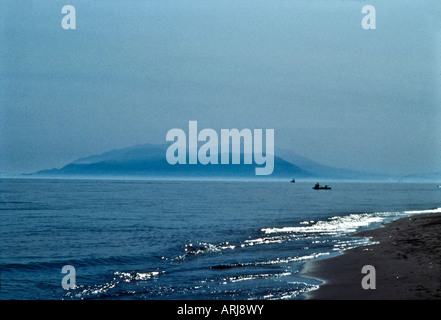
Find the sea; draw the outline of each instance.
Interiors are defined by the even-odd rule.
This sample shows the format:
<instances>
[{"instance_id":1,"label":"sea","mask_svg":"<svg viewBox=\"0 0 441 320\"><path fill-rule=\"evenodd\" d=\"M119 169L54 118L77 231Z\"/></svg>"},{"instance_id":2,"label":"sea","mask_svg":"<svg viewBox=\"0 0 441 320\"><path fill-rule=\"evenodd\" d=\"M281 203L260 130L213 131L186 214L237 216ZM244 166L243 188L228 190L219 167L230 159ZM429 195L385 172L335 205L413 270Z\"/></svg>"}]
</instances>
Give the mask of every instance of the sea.
<instances>
[{"instance_id":1,"label":"sea","mask_svg":"<svg viewBox=\"0 0 441 320\"><path fill-rule=\"evenodd\" d=\"M380 227L388 221L416 214L441 211L441 189L434 184L416 183L376 183L330 182L331 190L313 190L314 182L264 181L233 181L86 179L15 179L0 179L0 299L29 300L226 300L258 300L305 299L305 293L318 288L322 284L318 279L306 278L300 272L306 262L333 257L346 249L371 243L371 239L352 236L357 231Z\"/></svg>"}]
</instances>

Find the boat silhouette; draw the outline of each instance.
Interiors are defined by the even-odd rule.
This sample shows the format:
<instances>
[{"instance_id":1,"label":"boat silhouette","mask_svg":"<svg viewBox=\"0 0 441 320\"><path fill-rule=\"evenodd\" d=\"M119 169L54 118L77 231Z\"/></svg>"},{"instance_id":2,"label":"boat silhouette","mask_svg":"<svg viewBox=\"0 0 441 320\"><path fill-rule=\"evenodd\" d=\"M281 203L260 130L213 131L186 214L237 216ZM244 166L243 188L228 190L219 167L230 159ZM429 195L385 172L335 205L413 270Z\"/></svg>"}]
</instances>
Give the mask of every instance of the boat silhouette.
<instances>
[{"instance_id":1,"label":"boat silhouette","mask_svg":"<svg viewBox=\"0 0 441 320\"><path fill-rule=\"evenodd\" d=\"M319 183L316 183L314 187L313 188L313 189L318 190L329 190L332 188L327 185L323 186L322 185L321 187Z\"/></svg>"}]
</instances>

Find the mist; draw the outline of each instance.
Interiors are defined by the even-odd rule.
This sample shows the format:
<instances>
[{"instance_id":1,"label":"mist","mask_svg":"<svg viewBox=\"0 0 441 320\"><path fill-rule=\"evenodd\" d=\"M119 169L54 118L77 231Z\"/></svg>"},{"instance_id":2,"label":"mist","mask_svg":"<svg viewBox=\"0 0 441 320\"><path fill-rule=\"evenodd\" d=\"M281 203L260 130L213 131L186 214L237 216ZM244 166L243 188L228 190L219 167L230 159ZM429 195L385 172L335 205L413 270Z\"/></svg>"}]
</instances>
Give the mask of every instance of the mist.
<instances>
[{"instance_id":1,"label":"mist","mask_svg":"<svg viewBox=\"0 0 441 320\"><path fill-rule=\"evenodd\" d=\"M441 171L441 107L440 25L441 7L439 1L369 1L376 9L376 30L366 30L361 27L363 2L357 1L140 1L71 1L67 3L48 1L9 1L2 1L0 68L0 172L21 173L62 166L78 158L144 143L165 144L167 130L187 127L195 119L203 128L274 129L276 147L284 148L323 164L342 168L392 174L424 173ZM76 7L76 30L63 30L61 9L66 3Z\"/></svg>"}]
</instances>

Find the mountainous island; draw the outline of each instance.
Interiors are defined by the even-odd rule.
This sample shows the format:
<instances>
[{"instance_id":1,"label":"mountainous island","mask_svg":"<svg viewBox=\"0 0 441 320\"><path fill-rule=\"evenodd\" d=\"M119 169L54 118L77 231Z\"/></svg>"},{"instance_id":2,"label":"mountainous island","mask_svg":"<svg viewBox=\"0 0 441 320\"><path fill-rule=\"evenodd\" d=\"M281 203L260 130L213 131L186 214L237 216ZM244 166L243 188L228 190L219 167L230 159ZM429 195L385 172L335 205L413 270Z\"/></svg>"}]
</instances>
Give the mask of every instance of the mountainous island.
<instances>
[{"instance_id":1,"label":"mountainous island","mask_svg":"<svg viewBox=\"0 0 441 320\"><path fill-rule=\"evenodd\" d=\"M383 180L392 178L387 176L336 168L325 166L286 150L276 148L274 159L274 172L268 176L255 176L255 168L260 165L255 163L249 164L232 164L228 165L216 164L178 164L172 165L168 163L165 156L168 145L142 144L126 148L114 150L100 154L78 159L58 169L52 169L39 171L29 175L41 177L110 177L145 178L210 179L269 179L284 180L294 178L298 180L314 180L318 179L337 180Z\"/></svg>"}]
</instances>

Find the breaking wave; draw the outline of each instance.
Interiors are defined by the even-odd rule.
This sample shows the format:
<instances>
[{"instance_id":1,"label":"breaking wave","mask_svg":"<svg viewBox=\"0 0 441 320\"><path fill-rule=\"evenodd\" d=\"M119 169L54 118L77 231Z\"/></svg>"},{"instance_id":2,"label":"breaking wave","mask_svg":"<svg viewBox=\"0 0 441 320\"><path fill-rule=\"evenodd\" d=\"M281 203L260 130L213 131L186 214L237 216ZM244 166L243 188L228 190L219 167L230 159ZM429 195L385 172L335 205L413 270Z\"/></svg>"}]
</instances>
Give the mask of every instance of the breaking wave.
<instances>
[{"instance_id":1,"label":"breaking wave","mask_svg":"<svg viewBox=\"0 0 441 320\"><path fill-rule=\"evenodd\" d=\"M324 235L334 235L339 236L348 235L357 231L362 228L381 225L381 223L416 214L433 213L441 213L441 208L435 208L437 209L408 211L392 212L379 212L369 213L351 214L344 216L336 216L332 217L327 220L311 221L306 220L299 223L300 226L285 227L277 228L264 228L260 230L265 234L286 233L295 236L305 236L309 234Z\"/></svg>"},{"instance_id":2,"label":"breaking wave","mask_svg":"<svg viewBox=\"0 0 441 320\"><path fill-rule=\"evenodd\" d=\"M149 282L169 272L165 271L135 272L116 271L112 275L112 279L103 283L89 286L79 286L66 294L64 298L77 299L98 299L108 297L112 298L132 295L132 294L145 297L157 297L178 292L184 294L188 291L194 292L208 290L203 284L214 283L220 284L241 282L247 280L260 280L283 277L292 277L293 273L282 264L300 263L329 256L333 252L367 244L368 239L346 237L364 228L380 227L384 223L403 217L419 214L436 213L441 213L441 208L427 210L414 210L390 212L356 213L340 216L334 216L324 220L306 220L298 222L293 226L263 228L259 230L260 236L243 240L237 243L223 242L216 244L204 242L194 242L183 245L183 253L171 259L165 259L174 262L183 262L192 257L200 257L211 254L221 254L226 251L234 251L240 248L247 248L264 245L271 245L300 240L304 247L298 246L298 256L273 257L267 260L247 260L254 255L243 255L245 261L240 262L216 264L205 266L212 270L236 270L235 273L227 276L201 279L200 284L193 287L184 287L175 286L157 287ZM294 290L290 291L285 288L280 294L274 292L269 296L264 298L290 298L314 288L314 283L300 283L297 278L294 283L299 287ZM281 272L259 272L279 265L283 267Z\"/></svg>"}]
</instances>

